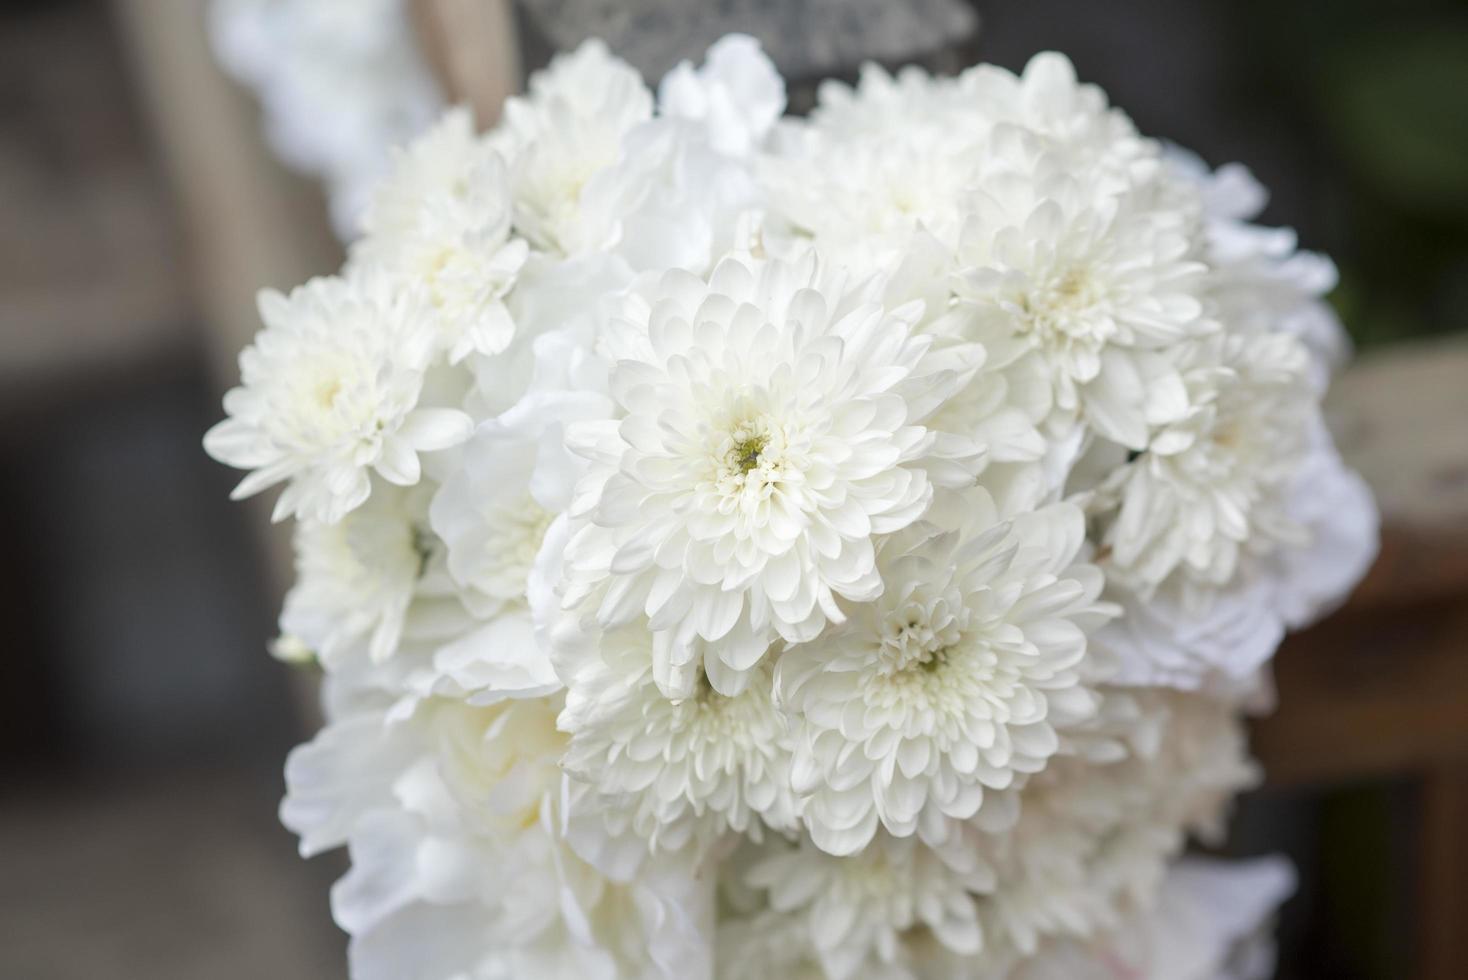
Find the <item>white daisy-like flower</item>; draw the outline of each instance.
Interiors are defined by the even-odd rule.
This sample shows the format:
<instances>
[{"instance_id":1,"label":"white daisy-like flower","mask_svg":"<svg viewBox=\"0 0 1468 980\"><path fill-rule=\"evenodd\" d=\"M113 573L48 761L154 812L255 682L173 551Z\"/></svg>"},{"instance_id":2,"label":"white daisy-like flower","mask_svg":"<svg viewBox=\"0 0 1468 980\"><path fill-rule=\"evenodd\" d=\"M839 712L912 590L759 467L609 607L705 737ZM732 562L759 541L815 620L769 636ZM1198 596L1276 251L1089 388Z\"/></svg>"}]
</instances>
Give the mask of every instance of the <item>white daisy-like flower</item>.
<instances>
[{"instance_id":1,"label":"white daisy-like flower","mask_svg":"<svg viewBox=\"0 0 1468 980\"><path fill-rule=\"evenodd\" d=\"M1228 799L1257 782L1257 769L1248 758L1244 730L1233 703L1200 695L1154 690L1130 692L1143 713L1127 727L1128 755L1109 764L1078 756L1058 757L1021 791L1019 820L999 835L968 828L969 844L985 855L997 874L997 884L979 903L981 923L997 948L1008 946L1029 957L1049 936L1085 936L1121 926L1130 910L1146 907L1189 833L1216 840Z\"/></svg>"},{"instance_id":2,"label":"white daisy-like flower","mask_svg":"<svg viewBox=\"0 0 1468 980\"><path fill-rule=\"evenodd\" d=\"M1230 163L1210 172L1200 158L1171 146L1166 159L1175 178L1193 183L1201 194L1206 259L1210 267L1208 295L1219 316L1234 331L1258 333L1284 332L1298 337L1313 357L1312 377L1320 393L1324 391L1332 374L1348 360L1352 345L1338 317L1323 299L1339 282L1335 266L1328 257L1299 249L1295 231L1250 224L1266 203L1267 193L1244 166Z\"/></svg>"},{"instance_id":3,"label":"white daisy-like flower","mask_svg":"<svg viewBox=\"0 0 1468 980\"><path fill-rule=\"evenodd\" d=\"M959 97L957 81L909 70L892 77L876 65L866 65L855 89L833 81L820 86L820 103L808 120L784 122L769 154L759 162L762 182L768 187L770 219L763 238L777 254L815 244L825 258L861 273L888 272L926 252L934 254L932 265L915 278L923 286L940 290L939 302L929 302L928 317L940 316L949 299L944 277L964 222L966 194L981 178L992 121L977 102Z\"/></svg>"},{"instance_id":4,"label":"white daisy-like flower","mask_svg":"<svg viewBox=\"0 0 1468 980\"><path fill-rule=\"evenodd\" d=\"M808 122L831 136L859 139L871 137L892 138L896 133L912 129L972 129L986 118L984 108L960 90L973 71L955 78L932 75L912 65L891 73L875 62L867 62L860 67L855 86L833 79L824 80L818 88L818 104L809 115ZM797 120L786 120L793 125L805 125Z\"/></svg>"},{"instance_id":5,"label":"white daisy-like flower","mask_svg":"<svg viewBox=\"0 0 1468 980\"><path fill-rule=\"evenodd\" d=\"M931 235L945 250L954 248L964 221L962 202L967 189L977 182L981 158L972 151L987 130L981 119L959 128L915 127L904 129L904 139L894 139L892 132L852 133L820 127L792 131L777 154L763 159L761 177L771 196L772 225L766 237L776 252L797 250L811 241L830 260L862 274L892 270L912 249L916 234Z\"/></svg>"},{"instance_id":6,"label":"white daisy-like flower","mask_svg":"<svg viewBox=\"0 0 1468 980\"><path fill-rule=\"evenodd\" d=\"M730 831L760 839L766 826L785 832L796 826L789 776L790 746L786 720L773 703L769 665L755 669L743 691L730 697L717 692L704 679L688 697L668 698L652 680L652 639L641 622L600 635L579 664L561 670L567 684L566 707L558 723L572 737L562 765L575 776L593 785L605 798L598 806L615 826L627 825L655 850L679 850L691 843L701 851Z\"/></svg>"},{"instance_id":7,"label":"white daisy-like flower","mask_svg":"<svg viewBox=\"0 0 1468 980\"><path fill-rule=\"evenodd\" d=\"M448 567L468 608L481 617L493 616L509 606L524 606L531 569L553 519L568 507L582 463L565 449L564 428L571 419L604 417L612 408L605 394L605 369L570 329L543 334L532 343L533 361L526 390L512 407L481 423L463 451L461 465L448 476L434 498L430 513L433 529L446 545Z\"/></svg>"},{"instance_id":8,"label":"white daisy-like flower","mask_svg":"<svg viewBox=\"0 0 1468 980\"><path fill-rule=\"evenodd\" d=\"M527 242L510 236L513 205L504 162L486 140L476 135L469 110L461 108L447 113L442 121L398 156L392 177L381 186L366 219L367 236L354 249L355 260L379 263L388 274L422 286L437 326L440 343L452 364L473 353L490 356L506 348L513 336L515 326L503 302L528 254Z\"/></svg>"},{"instance_id":9,"label":"white daisy-like flower","mask_svg":"<svg viewBox=\"0 0 1468 980\"><path fill-rule=\"evenodd\" d=\"M878 976L902 966L906 955L905 938L915 933L929 933L949 951L969 957L984 949L985 938L979 921L977 895L993 887L992 871L956 855L933 850L912 838L893 838L883 835L858 855L837 859L804 840L797 845L777 844L749 864L742 876L745 886L764 891L770 910L804 923L819 963L830 980Z\"/></svg>"},{"instance_id":10,"label":"white daisy-like flower","mask_svg":"<svg viewBox=\"0 0 1468 980\"><path fill-rule=\"evenodd\" d=\"M388 485L377 487L365 504L332 525L306 521L297 525L294 542L297 580L287 595L281 617L281 633L305 645L325 665L333 668L364 649L371 660L381 662L396 650L410 606L428 558L423 509L409 501L417 493Z\"/></svg>"},{"instance_id":11,"label":"white daisy-like flower","mask_svg":"<svg viewBox=\"0 0 1468 980\"><path fill-rule=\"evenodd\" d=\"M1287 861L1277 856L1233 863L1200 857L1184 857L1169 871L1153 908L1135 915L1120 933L1100 944L1109 961L1141 980L1265 980L1274 975L1274 946L1267 932L1270 919L1294 888L1295 874ZM1028 969L1015 980L1047 980L1076 975Z\"/></svg>"},{"instance_id":12,"label":"white daisy-like flower","mask_svg":"<svg viewBox=\"0 0 1468 980\"><path fill-rule=\"evenodd\" d=\"M708 50L704 65L697 69L685 60L664 77L657 92L660 115L700 122L707 130L711 146L718 152L732 156L747 156L762 144L785 108L785 83L754 37L732 33L715 42Z\"/></svg>"},{"instance_id":13,"label":"white daisy-like flower","mask_svg":"<svg viewBox=\"0 0 1468 980\"><path fill-rule=\"evenodd\" d=\"M947 838L952 820L967 820L981 810L986 790L1005 791L1042 769L1061 745L1057 731L1086 721L1098 705L1080 670L1089 632L1107 617L1097 600L1104 582L1098 569L1077 562L1086 531L1080 510L1063 503L1001 522L987 493L975 490L954 506L960 521L950 530L923 523L883 543L878 565L885 588L875 600L853 608L847 623L785 653L777 662L779 702L793 715L795 730L794 788L804 797L803 817L816 845L834 854L853 854L869 844L880 825L899 838L917 833L935 844Z\"/></svg>"},{"instance_id":14,"label":"white daisy-like flower","mask_svg":"<svg viewBox=\"0 0 1468 980\"><path fill-rule=\"evenodd\" d=\"M709 977L712 954L709 888L683 869L655 868L637 880L614 884L575 856L560 834L564 816L558 762L566 740L555 728L556 703L546 698L514 699L483 708L440 697L423 702L407 717L392 721L382 700L357 695L350 707L290 758L282 820L302 836L302 852L312 854L347 843L354 866L332 891L335 919L351 935L352 975L375 980L574 976L608 980L629 976L661 978Z\"/></svg>"},{"instance_id":15,"label":"white daisy-like flower","mask_svg":"<svg viewBox=\"0 0 1468 980\"><path fill-rule=\"evenodd\" d=\"M1277 857L1235 863L1191 857L1181 859L1168 873L1153 903L1130 911L1121 927L1085 936L1050 938L1028 956L1012 950L1001 953L987 952L981 962L955 956L933 942L913 941L916 976L929 980L1265 980L1273 975L1273 952L1266 931L1271 916L1292 889L1294 876L1287 862Z\"/></svg>"},{"instance_id":16,"label":"white daisy-like flower","mask_svg":"<svg viewBox=\"0 0 1468 980\"><path fill-rule=\"evenodd\" d=\"M1079 83L1070 60L1056 52L1043 52L1034 56L1018 76L996 65L979 65L964 72L958 79L959 98L981 108L997 127L1024 132L1027 138L1037 139L1046 152L1060 159L1070 171L1087 174L1105 192L1117 192L1151 178L1159 168L1157 144L1140 136L1127 114L1109 106L1107 96L1097 85Z\"/></svg>"},{"instance_id":17,"label":"white daisy-like flower","mask_svg":"<svg viewBox=\"0 0 1468 980\"><path fill-rule=\"evenodd\" d=\"M626 173L612 170L623 154L622 141L632 128L652 118L653 98L637 71L611 55L603 42L592 38L570 53L557 56L548 68L531 79L529 95L509 99L504 106L504 125L490 140L509 159L517 229L538 248L570 255L603 249L616 242L619 216L643 191L635 167Z\"/></svg>"},{"instance_id":18,"label":"white daisy-like flower","mask_svg":"<svg viewBox=\"0 0 1468 980\"><path fill-rule=\"evenodd\" d=\"M225 394L226 419L206 433L204 447L216 460L251 471L234 490L233 498L247 497L281 481L290 481L273 509L276 521L291 516L332 524L369 498L372 471L390 483L411 487L421 476L419 453L451 447L469 437L472 427L469 417L457 409L425 407L418 403L434 345L432 325L419 295L394 288L380 277L361 273L349 279L316 278L286 296L270 290L260 293L259 308L266 326L240 357L242 385Z\"/></svg>"},{"instance_id":19,"label":"white daisy-like flower","mask_svg":"<svg viewBox=\"0 0 1468 980\"><path fill-rule=\"evenodd\" d=\"M575 528L566 559L568 611L586 607L603 628L612 629L646 615L654 637L654 678L670 697L691 695L701 668L716 691L735 695L775 638L802 643L845 616L836 600L869 601L881 593L873 536L897 531L923 515L933 494L925 457L945 450L922 422L977 369L982 353L971 345L936 346L934 338L910 333L918 308L888 310L823 274L812 255L800 262L760 261L732 254L721 261L708 280L675 270L644 285L603 333L602 348L613 363L611 387L620 418L568 426L568 442L591 463L570 512Z\"/></svg>"},{"instance_id":20,"label":"white daisy-like flower","mask_svg":"<svg viewBox=\"0 0 1468 980\"><path fill-rule=\"evenodd\" d=\"M1254 677L1277 649L1287 630L1304 628L1335 607L1364 574L1378 551L1378 517L1369 490L1359 476L1345 467L1318 419L1307 449L1284 493L1285 513L1305 539L1262 554L1242 554L1236 574L1221 588L1175 575L1144 596L1116 582L1109 594L1125 607L1124 614L1097 633L1094 644L1116 656L1120 668L1111 680L1118 684L1212 690L1252 687Z\"/></svg>"},{"instance_id":21,"label":"white daisy-like flower","mask_svg":"<svg viewBox=\"0 0 1468 980\"><path fill-rule=\"evenodd\" d=\"M1306 452L1318 409L1309 379L1310 359L1300 342L1285 334L1262 335L1233 334L1200 343L1185 353L1183 367L1191 407L1185 416L1155 433L1146 452L1108 479L1120 499L1120 510L1104 536L1116 574L1145 594L1179 568L1192 580L1221 587L1233 579L1242 553L1265 554L1283 545L1304 545L1308 539L1286 509L1287 490Z\"/></svg>"},{"instance_id":22,"label":"white daisy-like flower","mask_svg":"<svg viewBox=\"0 0 1468 980\"><path fill-rule=\"evenodd\" d=\"M1152 210L1138 194L1109 194L1051 157L1039 156L989 176L972 197L970 216L959 251L954 290L973 317L968 330L989 350L992 364L1001 365L1027 355L1041 357L1051 373L1058 423L1080 417L1103 436L1135 450L1146 446L1151 427L1174 421L1187 410L1185 389L1165 351L1218 328L1205 314L1202 300L1205 266L1192 257L1192 243L1176 213Z\"/></svg>"}]
</instances>

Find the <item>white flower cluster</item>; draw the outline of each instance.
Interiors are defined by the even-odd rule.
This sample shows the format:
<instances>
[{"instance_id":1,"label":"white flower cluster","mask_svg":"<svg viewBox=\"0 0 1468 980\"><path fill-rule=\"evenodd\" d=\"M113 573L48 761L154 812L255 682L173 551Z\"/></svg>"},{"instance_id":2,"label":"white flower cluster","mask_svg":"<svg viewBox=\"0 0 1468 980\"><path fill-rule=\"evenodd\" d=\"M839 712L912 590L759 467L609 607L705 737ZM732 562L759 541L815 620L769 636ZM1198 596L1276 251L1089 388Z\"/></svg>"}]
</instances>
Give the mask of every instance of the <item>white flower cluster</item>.
<instances>
[{"instance_id":1,"label":"white flower cluster","mask_svg":"<svg viewBox=\"0 0 1468 980\"><path fill-rule=\"evenodd\" d=\"M854 89L832 84L809 119L783 119L783 83L751 39L731 35L653 92L596 42L555 60L487 135L456 111L396 159L343 274L260 300L265 323L206 448L248 473L241 496L284 482L276 516L298 516L298 578L282 616L282 653L314 656L326 671L327 728L291 757L283 816L308 853L345 844L354 865L332 896L359 980L533 978L1201 979L1258 977L1268 958L1262 923L1289 886L1287 870L1268 863L1231 868L1178 860L1189 836L1218 835L1231 796L1255 780L1240 719L1268 697L1267 663L1282 635L1341 599L1373 555L1376 517L1369 495L1335 455L1318 406L1343 340L1320 295L1332 284L1328 261L1296 251L1290 234L1249 224L1262 194L1242 169L1203 166L1142 136L1058 55L1040 55L1019 75L984 65L951 79L868 70Z\"/></svg>"}]
</instances>

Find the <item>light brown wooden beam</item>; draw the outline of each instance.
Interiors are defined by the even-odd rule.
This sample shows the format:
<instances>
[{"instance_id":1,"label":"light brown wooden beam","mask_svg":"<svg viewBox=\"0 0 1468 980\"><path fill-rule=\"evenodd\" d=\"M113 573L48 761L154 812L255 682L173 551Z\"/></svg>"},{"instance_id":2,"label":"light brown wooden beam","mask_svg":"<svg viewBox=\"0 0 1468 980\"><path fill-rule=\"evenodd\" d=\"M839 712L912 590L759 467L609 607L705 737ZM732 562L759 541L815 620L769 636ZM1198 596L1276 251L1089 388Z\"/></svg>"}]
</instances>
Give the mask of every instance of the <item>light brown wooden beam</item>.
<instances>
[{"instance_id":1,"label":"light brown wooden beam","mask_svg":"<svg viewBox=\"0 0 1468 980\"><path fill-rule=\"evenodd\" d=\"M472 108L478 126L483 130L498 121L505 100L520 89L522 68L513 11L509 0L411 0L410 11L421 45L449 102L466 104Z\"/></svg>"}]
</instances>

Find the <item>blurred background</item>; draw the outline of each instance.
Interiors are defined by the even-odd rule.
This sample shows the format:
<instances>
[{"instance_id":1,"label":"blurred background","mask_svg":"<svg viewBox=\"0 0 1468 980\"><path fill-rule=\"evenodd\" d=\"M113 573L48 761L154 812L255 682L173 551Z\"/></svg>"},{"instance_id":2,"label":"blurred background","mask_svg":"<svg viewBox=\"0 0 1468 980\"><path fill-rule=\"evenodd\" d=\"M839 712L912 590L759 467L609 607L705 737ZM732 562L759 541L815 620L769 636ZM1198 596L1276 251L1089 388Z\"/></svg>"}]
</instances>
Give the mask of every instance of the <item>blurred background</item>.
<instances>
[{"instance_id":1,"label":"blurred background","mask_svg":"<svg viewBox=\"0 0 1468 980\"><path fill-rule=\"evenodd\" d=\"M344 977L344 938L330 923L326 889L342 868L334 857L302 862L275 819L284 753L312 726L310 682L265 655L288 568L260 509L227 502L234 478L199 448L253 325L252 293L333 269L342 255L320 184L274 162L254 95L221 72L207 38L204 0L2 0L0 10L0 614L8 632L0 669L0 973L18 980ZM1336 386L1330 410L1346 455L1375 485L1388 523L1383 560L1345 611L1287 645L1278 662L1283 709L1255 732L1271 782L1240 805L1230 853L1288 852L1302 872L1301 890L1283 912L1281 978L1468 978L1468 336L1468 5L1456 0L933 0L907 3L627 0L525 0L490 57L464 62L443 51L444 27L496 5L431 1L404 23L442 87L489 92L588 34L604 34L652 77L734 27L764 37L803 106L819 75L851 75L864 56L950 69L981 59L1018 69L1036 50L1061 49L1146 131L1194 149L1212 164L1244 160L1273 194L1263 220L1297 229L1303 246L1332 254L1342 271L1335 299L1361 358Z\"/></svg>"}]
</instances>

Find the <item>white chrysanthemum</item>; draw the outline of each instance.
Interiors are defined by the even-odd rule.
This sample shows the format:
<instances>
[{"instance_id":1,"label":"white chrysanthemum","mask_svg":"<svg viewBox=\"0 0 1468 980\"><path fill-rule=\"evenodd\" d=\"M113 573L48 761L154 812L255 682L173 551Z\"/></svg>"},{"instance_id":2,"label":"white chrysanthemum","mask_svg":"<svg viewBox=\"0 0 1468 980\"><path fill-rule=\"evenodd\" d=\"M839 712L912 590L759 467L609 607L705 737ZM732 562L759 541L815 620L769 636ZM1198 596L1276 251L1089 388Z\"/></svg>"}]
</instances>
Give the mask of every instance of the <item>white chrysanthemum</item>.
<instances>
[{"instance_id":1,"label":"white chrysanthemum","mask_svg":"<svg viewBox=\"0 0 1468 980\"><path fill-rule=\"evenodd\" d=\"M1096 699L1084 682L1079 665L1086 652L1086 634L1106 617L1096 600L1104 583L1098 569L1076 562L1086 533L1080 510L1062 503L1002 523L986 493L975 491L954 506L961 514L952 530L920 523L884 543L877 563L885 586L877 600L853 608L846 623L778 659L778 697L795 722L794 789L804 796L803 818L817 845L833 854L852 854L869 844L880 824L897 837L918 833L934 844L948 837L950 820L971 818L983 804L985 790L1005 791L1041 769L1060 746L1057 731L1084 721L1096 710Z\"/></svg>"},{"instance_id":2,"label":"white chrysanthemum","mask_svg":"<svg viewBox=\"0 0 1468 980\"><path fill-rule=\"evenodd\" d=\"M564 447L564 425L575 418L603 418L611 409L605 389L605 366L584 348L571 330L544 333L532 343L533 362L525 392L513 406L481 424L463 450L461 462L434 498L430 514L433 528L446 545L448 569L460 587L462 600L478 616L491 616L512 605L524 606L530 572L552 520L568 507L581 465Z\"/></svg>"},{"instance_id":3,"label":"white chrysanthemum","mask_svg":"<svg viewBox=\"0 0 1468 980\"><path fill-rule=\"evenodd\" d=\"M972 212L960 247L955 290L972 315L971 335L985 345L995 363L1006 364L1028 353L1049 365L1059 422L1079 416L1105 437L1137 450L1146 445L1150 427L1175 420L1186 410L1185 391L1165 350L1216 329L1201 303L1204 266L1191 257L1192 244L1178 215L1151 210L1137 195L1112 195L1099 190L1095 182L1045 157L990 176L972 198Z\"/></svg>"},{"instance_id":4,"label":"white chrysanthemum","mask_svg":"<svg viewBox=\"0 0 1468 980\"><path fill-rule=\"evenodd\" d=\"M959 97L957 80L935 78L911 69L894 78L875 65L866 65L855 88L829 81L820 87L820 104L807 121L787 120L778 131L772 152L761 161L760 175L769 192L770 221L763 238L777 255L814 244L827 259L860 273L887 272L927 250L933 253L937 266L922 270L921 285L940 288L939 302L929 302L928 316L938 316L949 301L944 275L964 222L966 194L979 182L986 158L982 148L993 124L977 102Z\"/></svg>"},{"instance_id":5,"label":"white chrysanthemum","mask_svg":"<svg viewBox=\"0 0 1468 980\"><path fill-rule=\"evenodd\" d=\"M1273 945L1265 931L1270 918L1294 888L1294 874L1288 863L1279 857L1242 862L1226 862L1196 857L1182 858L1169 872L1152 908L1135 916L1122 932L1106 942L1108 957L1140 980L1263 980L1274 975ZM1076 974L1027 970L1017 980L1068 980Z\"/></svg>"},{"instance_id":6,"label":"white chrysanthemum","mask_svg":"<svg viewBox=\"0 0 1468 980\"><path fill-rule=\"evenodd\" d=\"M494 357L472 358L462 363L473 375L473 383L464 403L466 411L480 421L500 416L525 398L537 377L554 378L567 377L573 389L604 390L606 378L592 379L590 365L600 311L607 298L625 290L635 275L619 257L601 253L570 259L532 252L505 302L516 327L510 346ZM558 344L564 349L559 353L546 349L545 344ZM562 340L546 341L547 335L558 335ZM539 410L526 410L531 417ZM557 369L556 356L563 360Z\"/></svg>"},{"instance_id":7,"label":"white chrysanthemum","mask_svg":"<svg viewBox=\"0 0 1468 980\"><path fill-rule=\"evenodd\" d=\"M811 240L825 257L861 274L890 270L908 254L920 230L951 251L956 243L965 216L961 203L967 190L977 182L980 160L973 148L985 130L910 127L898 139L890 132L852 134L821 128L794 131L787 136L780 154L763 160L761 175L771 194L771 211L780 223L770 229L769 242L779 252L798 249ZM786 244L781 235L794 237Z\"/></svg>"},{"instance_id":8,"label":"white chrysanthemum","mask_svg":"<svg viewBox=\"0 0 1468 980\"><path fill-rule=\"evenodd\" d=\"M510 238L512 203L504 163L487 141L475 134L469 110L460 108L450 112L435 127L398 155L393 175L379 190L366 219L367 234L354 251L354 259L379 264L387 274L423 287L442 346L452 364L472 353L495 355L509 344L515 328L503 301L528 253L526 241Z\"/></svg>"},{"instance_id":9,"label":"white chrysanthemum","mask_svg":"<svg viewBox=\"0 0 1468 980\"><path fill-rule=\"evenodd\" d=\"M420 522L425 515L407 499L412 492L380 484L364 504L333 525L302 521L295 531L296 581L287 595L281 617L281 632L306 645L328 668L339 665L364 648L371 660L381 662L395 651L428 556Z\"/></svg>"},{"instance_id":10,"label":"white chrysanthemum","mask_svg":"<svg viewBox=\"0 0 1468 980\"><path fill-rule=\"evenodd\" d=\"M832 79L821 82L818 92L818 104L810 114L807 122L822 132L838 139L892 138L899 133L917 129L974 129L985 125L985 108L961 92L973 69L958 78L934 76L915 66L907 66L893 74L872 61L860 66L856 86ZM805 121L787 120L790 125L803 126Z\"/></svg>"},{"instance_id":11,"label":"white chrysanthemum","mask_svg":"<svg viewBox=\"0 0 1468 980\"><path fill-rule=\"evenodd\" d=\"M658 89L658 110L662 116L697 121L706 128L712 148L728 156L746 156L761 145L785 108L785 84L757 41L748 35L731 34L719 39L708 49L704 65L698 69L683 61L664 77Z\"/></svg>"},{"instance_id":12,"label":"white chrysanthemum","mask_svg":"<svg viewBox=\"0 0 1468 980\"><path fill-rule=\"evenodd\" d=\"M275 520L293 516L333 524L369 497L373 470L389 483L410 487L420 479L419 452L448 448L470 436L471 420L457 409L420 407L419 398L433 346L433 329L418 295L394 289L379 277L358 274L350 279L318 278L293 291L289 297L267 289L258 298L265 327L240 357L242 384L225 395L224 406L229 417L205 434L205 448L216 460L251 471L234 490L234 498L247 497L281 481L290 481L274 508Z\"/></svg>"},{"instance_id":13,"label":"white chrysanthemum","mask_svg":"<svg viewBox=\"0 0 1468 980\"><path fill-rule=\"evenodd\" d=\"M425 701L408 717L391 722L380 704L368 698L328 725L314 741L294 751L287 769L288 795L282 806L283 822L302 835L302 851L309 855L345 843L352 849L353 867L332 892L336 921L352 936L352 976L376 980L578 976L606 980L629 976L669 978L707 977L712 954L707 890L685 870L650 869L646 878L614 885L576 857L562 840L559 759L566 738L555 729L556 705L545 699L511 700L483 709L445 698Z\"/></svg>"},{"instance_id":14,"label":"white chrysanthemum","mask_svg":"<svg viewBox=\"0 0 1468 980\"><path fill-rule=\"evenodd\" d=\"M579 664L561 671L567 685L566 708L558 723L572 737L562 765L576 777L594 786L605 798L599 806L614 825L626 825L656 850L678 850L691 843L702 850L730 831L761 838L765 825L784 831L796 826L789 780L790 748L786 721L772 703L770 669L756 669L742 692L728 697L702 681L689 696L669 699L653 681L651 640L644 623L638 622L598 637Z\"/></svg>"},{"instance_id":15,"label":"white chrysanthemum","mask_svg":"<svg viewBox=\"0 0 1468 980\"><path fill-rule=\"evenodd\" d=\"M546 70L532 77L528 96L508 99L504 109L504 126L490 139L509 159L517 229L539 248L570 255L603 249L616 242L619 216L642 189L635 174L612 170L623 154L622 140L631 129L652 117L652 97L636 70L612 56L602 42L592 38L570 53L557 56Z\"/></svg>"},{"instance_id":16,"label":"white chrysanthemum","mask_svg":"<svg viewBox=\"0 0 1468 980\"><path fill-rule=\"evenodd\" d=\"M1376 553L1378 541L1377 515L1370 493L1358 475L1345 468L1319 421L1284 495L1286 517L1301 531L1305 543L1292 543L1262 555L1241 555L1238 571L1226 585L1214 588L1177 575L1143 597L1118 583L1111 593L1126 608L1123 616L1101 629L1094 642L1115 656L1120 665L1114 683L1194 689L1230 689L1250 686L1257 671L1274 654L1286 631L1305 627L1336 606L1366 571Z\"/></svg>"},{"instance_id":17,"label":"white chrysanthemum","mask_svg":"<svg viewBox=\"0 0 1468 980\"><path fill-rule=\"evenodd\" d=\"M1073 66L1062 53L1044 52L1033 56L1019 76L995 65L979 65L963 73L958 80L959 96L982 110L996 125L1038 141L1040 146L1069 170L1087 175L1103 192L1116 192L1150 178L1158 168L1158 149L1156 144L1139 136L1127 114L1109 106L1106 94L1096 85L1079 83Z\"/></svg>"},{"instance_id":18,"label":"white chrysanthemum","mask_svg":"<svg viewBox=\"0 0 1468 980\"><path fill-rule=\"evenodd\" d=\"M970 830L969 843L984 853L997 872L997 884L980 902L981 922L998 949L1007 946L1031 956L1046 936L1084 936L1119 927L1131 909L1147 906L1163 878L1167 862L1179 853L1189 832L1212 838L1220 832L1224 805L1234 794L1254 784L1258 774L1247 756L1243 729L1233 704L1201 696L1157 691L1132 692L1144 713L1125 733L1131 744L1128 756L1107 764L1082 757L1058 757L1026 786L1020 797L1020 818L1009 830L997 835Z\"/></svg>"},{"instance_id":19,"label":"white chrysanthemum","mask_svg":"<svg viewBox=\"0 0 1468 980\"><path fill-rule=\"evenodd\" d=\"M1286 332L1300 339L1312 356L1312 377L1318 392L1324 392L1330 377L1349 357L1351 343L1336 315L1323 298L1339 281L1334 265L1326 256L1298 249L1297 235L1290 229L1261 227L1248 222L1262 210L1268 194L1242 165L1230 164L1210 173L1200 159L1174 147L1169 149L1168 160L1174 175L1197 186L1203 202L1206 259L1210 267L1208 294L1218 316L1233 331L1256 333Z\"/></svg>"},{"instance_id":20,"label":"white chrysanthemum","mask_svg":"<svg viewBox=\"0 0 1468 980\"><path fill-rule=\"evenodd\" d=\"M928 236L952 253L973 213L972 195L984 193L1007 155L999 147L1018 146L1049 155L1061 168L1088 174L1099 194L1116 195L1151 177L1157 169L1157 147L1139 138L1126 115L1109 108L1099 88L1078 84L1069 62L1054 53L1033 58L1021 77L985 64L952 79L934 78L911 68L894 77L874 66L866 66L855 89L830 81L820 88L820 104L808 122L787 122L776 152L764 162L762 177L771 189L774 241L779 245L783 223L799 238L810 237L826 255L857 270L889 270L911 252L915 233Z\"/></svg>"},{"instance_id":21,"label":"white chrysanthemum","mask_svg":"<svg viewBox=\"0 0 1468 980\"><path fill-rule=\"evenodd\" d=\"M775 638L802 643L844 616L835 600L868 601L880 594L873 536L897 531L922 515L932 495L927 457L963 455L964 447L944 444L921 424L976 369L981 353L969 344L935 348L933 339L909 333L917 308L889 311L821 274L813 256L796 264L728 256L706 281L682 272L669 272L632 297L601 339L613 366L611 387L621 418L568 427L571 448L592 462L570 513L577 526L567 553L567 609L589 602L599 624L610 630L646 614L655 638L654 678L670 696L692 693L700 662L715 690L736 694Z\"/></svg>"},{"instance_id":22,"label":"white chrysanthemum","mask_svg":"<svg viewBox=\"0 0 1468 980\"><path fill-rule=\"evenodd\" d=\"M846 858L832 857L806 840L794 846L779 843L749 865L742 875L745 885L765 892L770 910L803 923L825 976L831 980L877 976L901 966L906 954L904 938L918 932L930 933L949 951L969 957L982 951L985 941L978 914L977 895L994 886L991 871L957 856L928 848L913 838L896 839L882 835L859 854Z\"/></svg>"},{"instance_id":23,"label":"white chrysanthemum","mask_svg":"<svg viewBox=\"0 0 1468 980\"><path fill-rule=\"evenodd\" d=\"M1198 582L1222 587L1235 575L1241 553L1266 553L1284 544L1302 545L1306 538L1285 507L1288 487L1303 458L1318 410L1308 376L1309 359L1300 343L1286 334L1257 336L1233 334L1200 343L1188 353L1183 364L1191 408L1185 417L1155 433L1146 452L1114 474L1110 481L1120 494L1120 511L1105 536L1116 572L1145 592L1179 569Z\"/></svg>"},{"instance_id":24,"label":"white chrysanthemum","mask_svg":"<svg viewBox=\"0 0 1468 980\"><path fill-rule=\"evenodd\" d=\"M1292 887L1293 874L1285 861L1276 857L1246 862L1225 862L1199 858L1183 858L1170 870L1153 903L1132 911L1120 928L1082 937L1058 937L1045 941L1031 954L986 955L981 961L954 956L931 941L914 940L915 975L926 980L1264 980L1273 975L1273 952L1264 932L1270 918Z\"/></svg>"}]
</instances>

